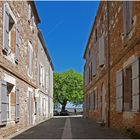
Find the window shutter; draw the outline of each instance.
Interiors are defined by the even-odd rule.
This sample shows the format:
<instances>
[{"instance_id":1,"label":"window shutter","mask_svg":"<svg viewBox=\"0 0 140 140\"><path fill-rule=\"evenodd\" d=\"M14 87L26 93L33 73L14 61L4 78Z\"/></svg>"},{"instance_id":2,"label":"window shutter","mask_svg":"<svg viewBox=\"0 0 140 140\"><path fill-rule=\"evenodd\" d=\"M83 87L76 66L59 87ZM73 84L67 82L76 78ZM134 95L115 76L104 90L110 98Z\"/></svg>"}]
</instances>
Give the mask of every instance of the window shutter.
<instances>
[{"instance_id":1,"label":"window shutter","mask_svg":"<svg viewBox=\"0 0 140 140\"><path fill-rule=\"evenodd\" d=\"M29 74L32 75L32 62L33 56L33 52L30 46L29 48Z\"/></svg>"},{"instance_id":2,"label":"window shutter","mask_svg":"<svg viewBox=\"0 0 140 140\"><path fill-rule=\"evenodd\" d=\"M44 78L45 80L44 75L44 66L42 69L42 84L44 88Z\"/></svg>"},{"instance_id":3,"label":"window shutter","mask_svg":"<svg viewBox=\"0 0 140 140\"><path fill-rule=\"evenodd\" d=\"M20 33L19 30L19 26L17 26L16 29L16 51L15 58L15 62L18 63L19 53L19 45L20 47L19 42L19 37Z\"/></svg>"},{"instance_id":4,"label":"window shutter","mask_svg":"<svg viewBox=\"0 0 140 140\"><path fill-rule=\"evenodd\" d=\"M93 91L91 94L91 107L93 110Z\"/></svg>"},{"instance_id":5,"label":"window shutter","mask_svg":"<svg viewBox=\"0 0 140 140\"><path fill-rule=\"evenodd\" d=\"M48 72L46 72L46 89L49 89L49 79Z\"/></svg>"},{"instance_id":6,"label":"window shutter","mask_svg":"<svg viewBox=\"0 0 140 140\"><path fill-rule=\"evenodd\" d=\"M31 7L29 3L28 8L28 21L30 21L31 17Z\"/></svg>"},{"instance_id":7,"label":"window shutter","mask_svg":"<svg viewBox=\"0 0 140 140\"><path fill-rule=\"evenodd\" d=\"M98 97L97 94L97 89L95 89L95 110L97 110Z\"/></svg>"},{"instance_id":8,"label":"window shutter","mask_svg":"<svg viewBox=\"0 0 140 140\"><path fill-rule=\"evenodd\" d=\"M96 52L94 52L93 59L93 76L96 76L97 72L97 56Z\"/></svg>"},{"instance_id":9,"label":"window shutter","mask_svg":"<svg viewBox=\"0 0 140 140\"><path fill-rule=\"evenodd\" d=\"M132 2L130 1L123 1L123 8L124 22L124 32L126 36L127 34L130 30L132 25Z\"/></svg>"},{"instance_id":10,"label":"window shutter","mask_svg":"<svg viewBox=\"0 0 140 140\"><path fill-rule=\"evenodd\" d=\"M105 57L104 50L104 36L102 35L101 39L100 37L99 46L99 65L102 66L104 65L105 58L103 57Z\"/></svg>"},{"instance_id":11,"label":"window shutter","mask_svg":"<svg viewBox=\"0 0 140 140\"><path fill-rule=\"evenodd\" d=\"M41 85L41 65L39 63L39 85Z\"/></svg>"},{"instance_id":12,"label":"window shutter","mask_svg":"<svg viewBox=\"0 0 140 140\"><path fill-rule=\"evenodd\" d=\"M92 82L92 72L93 70L92 69L93 65L92 67L92 63L91 61L90 68L90 79Z\"/></svg>"},{"instance_id":13,"label":"window shutter","mask_svg":"<svg viewBox=\"0 0 140 140\"><path fill-rule=\"evenodd\" d=\"M87 85L88 81L88 70L86 68L85 73L85 85Z\"/></svg>"},{"instance_id":14,"label":"window shutter","mask_svg":"<svg viewBox=\"0 0 140 140\"><path fill-rule=\"evenodd\" d=\"M7 87L7 83L3 81L0 81L0 125L5 125L7 121L8 115L8 102Z\"/></svg>"},{"instance_id":15,"label":"window shutter","mask_svg":"<svg viewBox=\"0 0 140 140\"><path fill-rule=\"evenodd\" d=\"M121 112L122 112L123 108L123 74L122 70L121 70L117 72L116 75L116 111Z\"/></svg>"},{"instance_id":16,"label":"window shutter","mask_svg":"<svg viewBox=\"0 0 140 140\"><path fill-rule=\"evenodd\" d=\"M4 9L3 18L4 23L3 26L3 49L7 55L9 48L9 11L6 5L4 5Z\"/></svg>"},{"instance_id":17,"label":"window shutter","mask_svg":"<svg viewBox=\"0 0 140 140\"><path fill-rule=\"evenodd\" d=\"M15 115L15 121L18 122L20 117L19 115L20 111L19 106L19 90L20 89L16 88L16 93L15 91L16 97L16 102Z\"/></svg>"},{"instance_id":18,"label":"window shutter","mask_svg":"<svg viewBox=\"0 0 140 140\"><path fill-rule=\"evenodd\" d=\"M139 70L140 64L139 59L135 59L137 60L132 64L132 110L135 111L139 111L140 107L140 103L139 102L140 100L139 97L140 99L139 94L139 87L140 89L139 84Z\"/></svg>"},{"instance_id":19,"label":"window shutter","mask_svg":"<svg viewBox=\"0 0 140 140\"><path fill-rule=\"evenodd\" d=\"M87 100L87 94L86 96L86 110L88 105Z\"/></svg>"}]
</instances>

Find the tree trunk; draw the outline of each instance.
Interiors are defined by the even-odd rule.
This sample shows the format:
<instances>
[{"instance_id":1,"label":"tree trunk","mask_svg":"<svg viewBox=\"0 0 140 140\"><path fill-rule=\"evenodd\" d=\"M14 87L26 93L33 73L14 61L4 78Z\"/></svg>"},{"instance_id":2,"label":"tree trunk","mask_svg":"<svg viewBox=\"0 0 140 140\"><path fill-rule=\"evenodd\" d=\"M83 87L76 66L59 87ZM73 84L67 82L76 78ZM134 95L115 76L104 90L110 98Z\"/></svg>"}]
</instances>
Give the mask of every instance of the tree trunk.
<instances>
[{"instance_id":1,"label":"tree trunk","mask_svg":"<svg viewBox=\"0 0 140 140\"><path fill-rule=\"evenodd\" d=\"M64 102L62 105L61 113L62 112L64 112L65 111L67 102Z\"/></svg>"}]
</instances>

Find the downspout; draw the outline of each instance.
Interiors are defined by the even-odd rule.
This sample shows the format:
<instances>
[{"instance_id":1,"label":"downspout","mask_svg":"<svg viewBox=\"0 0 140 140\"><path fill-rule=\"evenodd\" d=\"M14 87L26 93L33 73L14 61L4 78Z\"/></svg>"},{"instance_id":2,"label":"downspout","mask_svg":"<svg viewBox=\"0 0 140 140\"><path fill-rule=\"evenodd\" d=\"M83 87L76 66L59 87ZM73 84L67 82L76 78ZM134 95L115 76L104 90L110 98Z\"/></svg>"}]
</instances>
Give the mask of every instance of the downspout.
<instances>
[{"instance_id":1,"label":"downspout","mask_svg":"<svg viewBox=\"0 0 140 140\"><path fill-rule=\"evenodd\" d=\"M109 24L110 19L109 10L109 1L107 0L107 23L108 37L108 108L107 109L108 115L107 120L108 118L107 122L107 126L110 127L110 37Z\"/></svg>"}]
</instances>

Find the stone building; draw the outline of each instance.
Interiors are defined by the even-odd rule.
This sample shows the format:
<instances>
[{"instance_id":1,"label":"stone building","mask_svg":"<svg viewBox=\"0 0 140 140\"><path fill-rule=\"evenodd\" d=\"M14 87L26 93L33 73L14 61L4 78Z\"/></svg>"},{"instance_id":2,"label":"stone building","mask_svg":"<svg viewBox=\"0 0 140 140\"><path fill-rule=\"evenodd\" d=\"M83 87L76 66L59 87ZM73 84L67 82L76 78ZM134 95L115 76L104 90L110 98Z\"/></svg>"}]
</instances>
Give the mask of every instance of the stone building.
<instances>
[{"instance_id":1,"label":"stone building","mask_svg":"<svg viewBox=\"0 0 140 140\"><path fill-rule=\"evenodd\" d=\"M119 129L140 132L140 69L140 59L139 61L140 53L140 6L140 2L136 1L122 1L116 2L112 1L106 2L101 1L92 27L92 28L85 51L84 56L85 61L84 70L84 115L97 121L97 122L101 122L111 127L117 128Z\"/></svg>"},{"instance_id":2,"label":"stone building","mask_svg":"<svg viewBox=\"0 0 140 140\"><path fill-rule=\"evenodd\" d=\"M36 110L37 119L36 120L37 122L41 120L47 119L53 116L53 80L52 82L53 76L53 67L50 56L49 55L41 33L41 31L39 31L38 34L38 42L37 65L37 72L38 70L37 77L37 83L38 89L36 91Z\"/></svg>"},{"instance_id":3,"label":"stone building","mask_svg":"<svg viewBox=\"0 0 140 140\"><path fill-rule=\"evenodd\" d=\"M38 23L41 23L38 15L37 10L33 1L27 2L29 1L1 1L0 4L0 63L0 137L4 137L14 133L24 128L34 125L44 119L37 120L37 115L36 108L39 108L36 102L36 95L38 88L39 90L38 83L38 52L39 48L38 35ZM48 69L50 69L51 73L50 81L51 85L50 90L45 92L48 94L51 94L49 99L52 105L52 75L52 67L48 63ZM51 114L48 118L52 116L52 110ZM49 60L49 61L51 65L51 60Z\"/></svg>"}]
</instances>

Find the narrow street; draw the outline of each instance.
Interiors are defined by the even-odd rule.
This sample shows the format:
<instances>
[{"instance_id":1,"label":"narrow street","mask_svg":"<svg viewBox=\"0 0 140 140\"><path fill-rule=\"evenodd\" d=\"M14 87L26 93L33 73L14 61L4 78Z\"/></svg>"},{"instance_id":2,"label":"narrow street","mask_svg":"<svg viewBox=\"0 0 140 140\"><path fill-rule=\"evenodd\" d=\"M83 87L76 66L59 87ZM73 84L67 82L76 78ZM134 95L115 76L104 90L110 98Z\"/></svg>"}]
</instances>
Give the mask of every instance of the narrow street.
<instances>
[{"instance_id":1,"label":"narrow street","mask_svg":"<svg viewBox=\"0 0 140 140\"><path fill-rule=\"evenodd\" d=\"M102 126L102 127L98 124L90 120L86 119L82 117L61 117L56 117L52 119L42 123L28 130L13 138L14 139L91 139L98 138L102 139L111 138L111 139L118 138L129 138L124 136L121 133L115 130L109 129L105 127Z\"/></svg>"}]
</instances>

